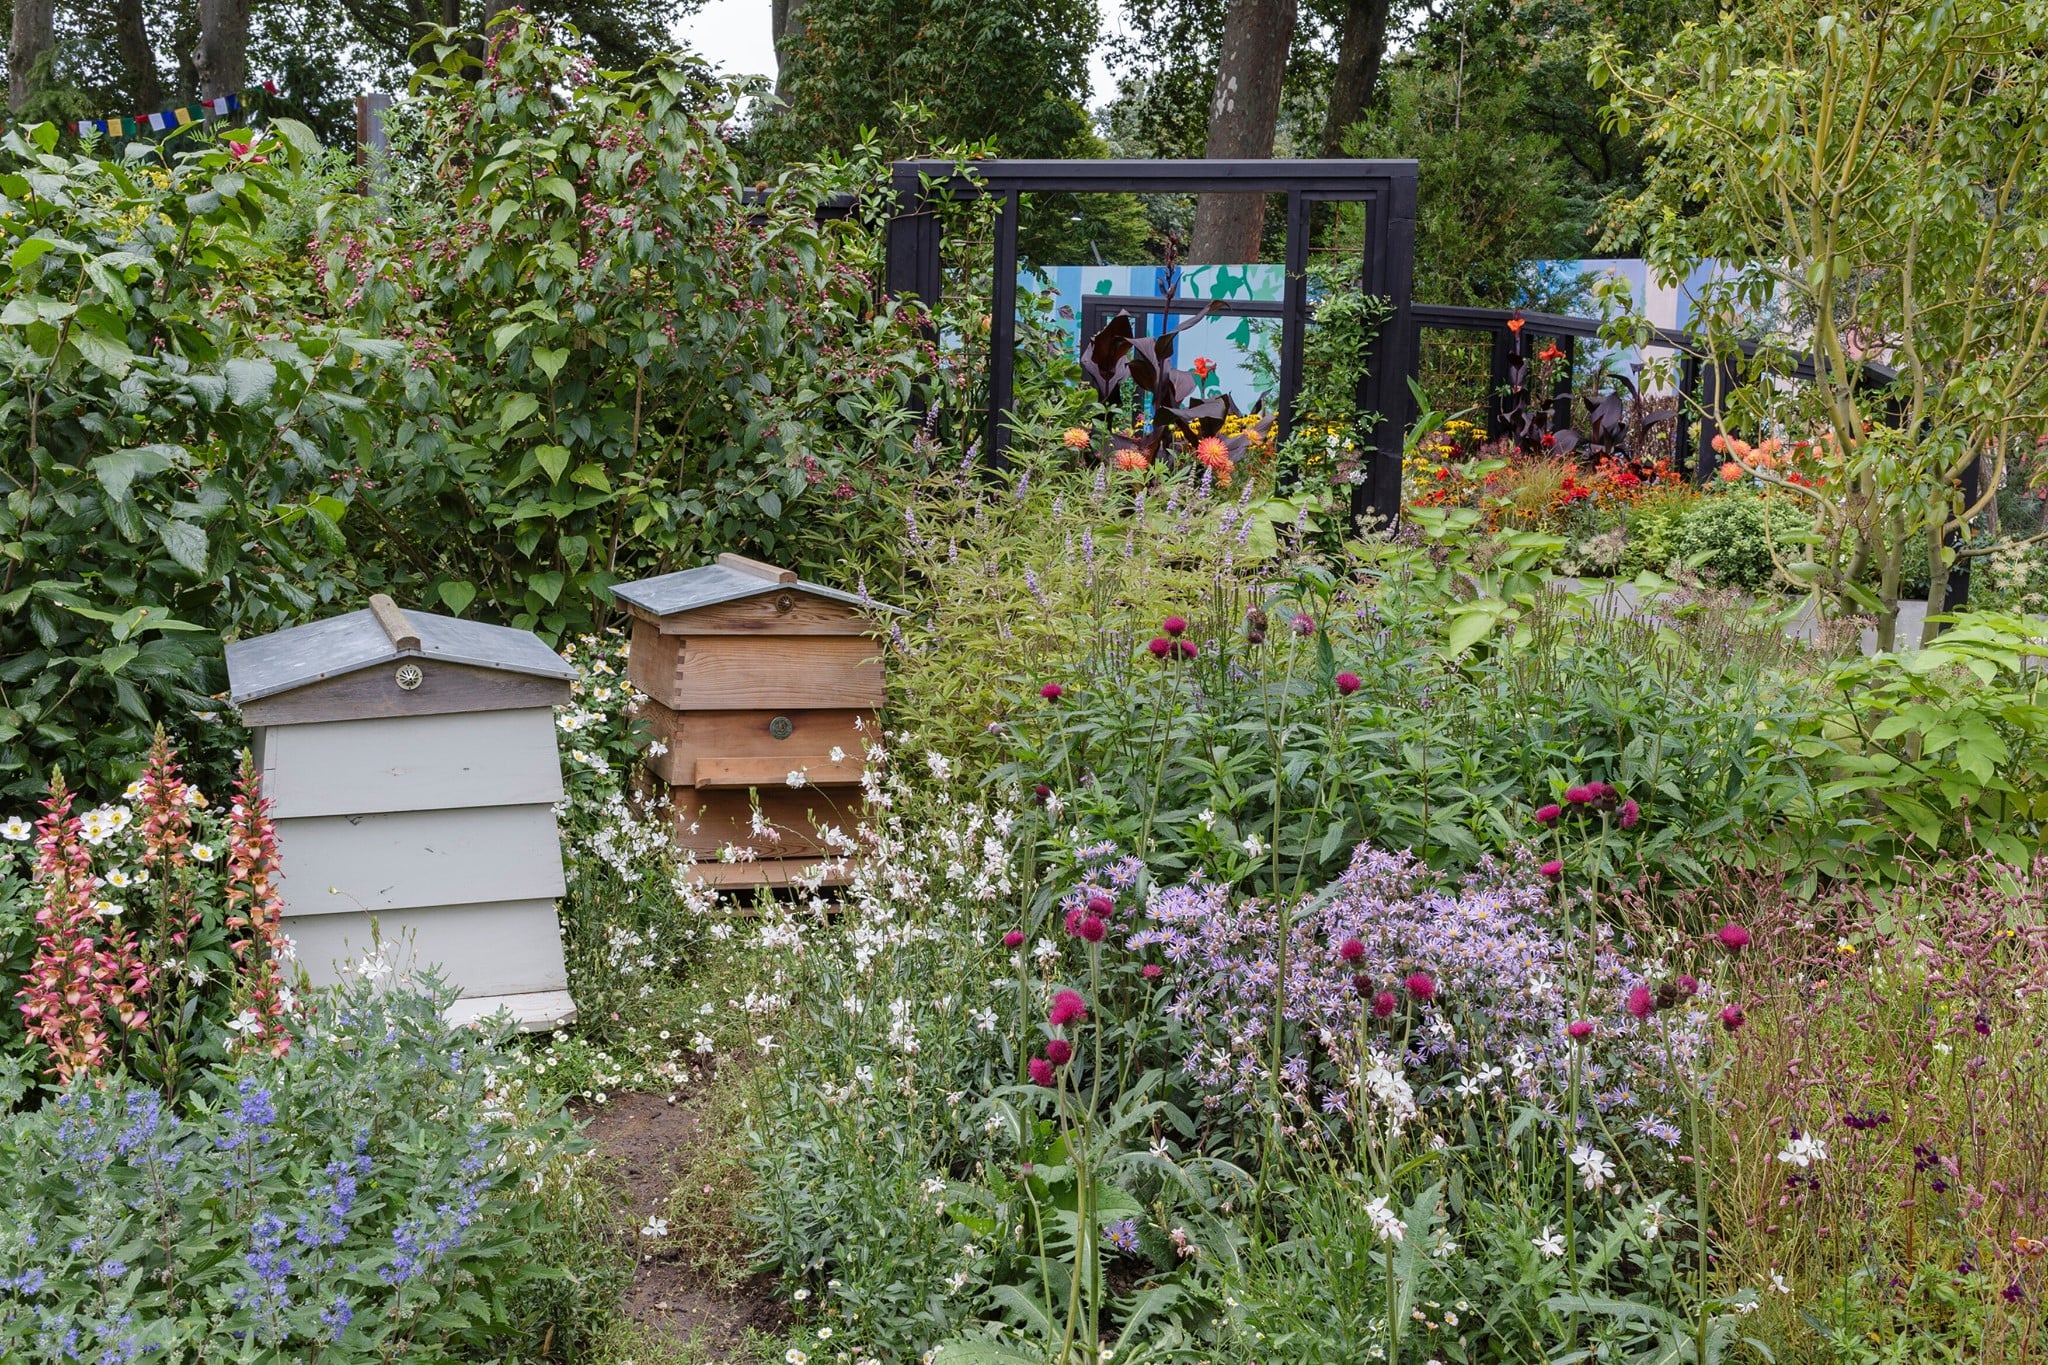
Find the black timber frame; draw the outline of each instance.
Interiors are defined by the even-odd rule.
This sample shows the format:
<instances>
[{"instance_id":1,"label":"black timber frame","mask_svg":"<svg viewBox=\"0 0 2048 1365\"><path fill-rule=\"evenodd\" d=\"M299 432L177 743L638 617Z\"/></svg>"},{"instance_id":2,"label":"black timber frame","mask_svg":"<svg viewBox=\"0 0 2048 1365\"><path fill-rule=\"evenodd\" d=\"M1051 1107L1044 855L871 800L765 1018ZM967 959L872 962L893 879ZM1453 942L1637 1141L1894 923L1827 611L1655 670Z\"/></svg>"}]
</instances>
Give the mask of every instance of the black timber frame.
<instances>
[{"instance_id":1,"label":"black timber frame","mask_svg":"<svg viewBox=\"0 0 2048 1365\"><path fill-rule=\"evenodd\" d=\"M1407 378L1415 369L1411 308L1418 163L1412 160L995 160L959 164L941 161L898 161L891 170L896 212L889 226L887 288L894 295L937 301L944 285L938 205L992 195L1000 198L992 279L989 408L982 444L987 457L1000 464L1008 438L1014 379L1019 197L1026 193L1284 193L1287 226L1277 418L1280 437L1287 436L1302 378L1302 349L1308 318L1306 274L1312 205L1324 202L1364 202L1367 228L1360 278L1364 291L1387 298L1393 311L1371 344L1357 398L1359 410L1374 414L1373 455L1351 497L1354 520L1390 524L1398 518Z\"/></svg>"}]
</instances>

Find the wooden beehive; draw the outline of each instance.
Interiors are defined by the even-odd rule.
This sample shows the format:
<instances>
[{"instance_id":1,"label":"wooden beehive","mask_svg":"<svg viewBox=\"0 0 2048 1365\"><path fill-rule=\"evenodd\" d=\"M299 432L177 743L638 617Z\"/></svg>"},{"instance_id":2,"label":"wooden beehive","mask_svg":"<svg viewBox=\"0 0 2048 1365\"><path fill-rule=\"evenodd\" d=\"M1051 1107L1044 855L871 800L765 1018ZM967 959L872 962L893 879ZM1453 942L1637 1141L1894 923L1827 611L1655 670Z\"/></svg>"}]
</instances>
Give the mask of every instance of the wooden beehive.
<instances>
[{"instance_id":1,"label":"wooden beehive","mask_svg":"<svg viewBox=\"0 0 2048 1365\"><path fill-rule=\"evenodd\" d=\"M315 983L333 982L344 962L363 960L376 941L398 969L433 964L463 995L450 1016L465 1021L506 1007L528 1028L549 1027L572 1018L556 906L565 886L554 809L563 796L553 707L568 701L573 669L530 632L400 609L380 594L368 609L227 646L231 698L249 728L278 835L286 932Z\"/></svg>"},{"instance_id":2,"label":"wooden beehive","mask_svg":"<svg viewBox=\"0 0 2048 1365\"><path fill-rule=\"evenodd\" d=\"M652 730L647 770L669 790L679 845L698 854L700 878L714 886L779 886L815 867L830 851L820 834L830 826L850 834L860 815L865 748L874 740L885 689L881 650L872 636L875 606L847 593L800 580L795 573L729 553L712 564L612 588L633 617L628 678L647 698L641 709ZM720 862L727 847L752 850L749 861ZM773 835L755 831L756 809Z\"/></svg>"}]
</instances>

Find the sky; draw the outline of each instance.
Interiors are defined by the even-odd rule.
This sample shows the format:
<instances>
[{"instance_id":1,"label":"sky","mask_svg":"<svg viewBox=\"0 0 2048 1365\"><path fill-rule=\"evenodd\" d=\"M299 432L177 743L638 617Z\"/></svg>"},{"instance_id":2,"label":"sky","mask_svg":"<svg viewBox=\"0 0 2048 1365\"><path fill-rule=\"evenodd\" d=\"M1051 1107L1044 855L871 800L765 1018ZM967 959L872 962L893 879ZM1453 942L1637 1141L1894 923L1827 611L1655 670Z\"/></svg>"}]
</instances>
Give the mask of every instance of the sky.
<instances>
[{"instance_id":1,"label":"sky","mask_svg":"<svg viewBox=\"0 0 2048 1365\"><path fill-rule=\"evenodd\" d=\"M776 75L776 62L772 39L770 0L708 0L702 9L680 21L673 32L690 47L731 74ZM1099 108L1114 94L1114 83L1100 45L1090 59L1091 105ZM1105 35L1120 24L1125 0L1097 0L1103 6Z\"/></svg>"}]
</instances>

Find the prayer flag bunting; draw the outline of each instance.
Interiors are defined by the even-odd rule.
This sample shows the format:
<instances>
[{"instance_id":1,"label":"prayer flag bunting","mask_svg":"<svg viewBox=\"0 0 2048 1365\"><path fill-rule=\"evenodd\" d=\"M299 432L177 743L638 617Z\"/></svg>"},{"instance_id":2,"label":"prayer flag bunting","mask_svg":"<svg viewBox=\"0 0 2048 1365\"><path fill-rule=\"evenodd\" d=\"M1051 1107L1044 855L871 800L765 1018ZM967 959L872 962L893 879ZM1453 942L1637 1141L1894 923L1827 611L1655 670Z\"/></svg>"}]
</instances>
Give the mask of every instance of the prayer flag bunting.
<instances>
[{"instance_id":1,"label":"prayer flag bunting","mask_svg":"<svg viewBox=\"0 0 2048 1365\"><path fill-rule=\"evenodd\" d=\"M221 117L240 112L243 107L242 93L231 93L194 105L184 106L145 115L78 121L74 128L80 136L95 132L114 138L139 135L145 130L162 132L189 125L208 118ZM260 89L267 94L276 95L279 88L273 79L261 82Z\"/></svg>"}]
</instances>

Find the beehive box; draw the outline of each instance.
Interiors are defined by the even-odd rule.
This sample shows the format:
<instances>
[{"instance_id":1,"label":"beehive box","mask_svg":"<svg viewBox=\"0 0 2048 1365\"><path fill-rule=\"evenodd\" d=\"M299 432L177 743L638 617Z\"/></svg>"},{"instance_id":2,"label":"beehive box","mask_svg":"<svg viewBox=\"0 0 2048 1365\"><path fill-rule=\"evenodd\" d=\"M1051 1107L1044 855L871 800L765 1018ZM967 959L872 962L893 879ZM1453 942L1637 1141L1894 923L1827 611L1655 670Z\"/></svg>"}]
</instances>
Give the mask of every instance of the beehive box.
<instances>
[{"instance_id":1,"label":"beehive box","mask_svg":"<svg viewBox=\"0 0 2048 1365\"><path fill-rule=\"evenodd\" d=\"M698 853L700 878L714 886L779 886L808 873L831 852L821 835L828 826L850 833L860 817L865 749L875 736L885 692L881 649L872 636L876 607L851 594L801 580L791 571L728 553L709 565L613 587L632 617L628 678L647 698L640 712L652 729L647 769L668 790L679 845ZM750 860L723 863L719 858L728 846L752 850ZM753 828L756 807L774 835L762 836Z\"/></svg>"},{"instance_id":2,"label":"beehive box","mask_svg":"<svg viewBox=\"0 0 2048 1365\"><path fill-rule=\"evenodd\" d=\"M563 798L553 707L567 701L574 670L532 633L400 609L380 594L368 609L227 646L231 699L248 727L278 835L286 932L315 983L333 982L343 963L362 960L377 942L398 968L434 964L463 997L449 1014L462 1022L508 1007L526 1028L548 1027L572 1018L555 904L565 887L553 806Z\"/></svg>"}]
</instances>

